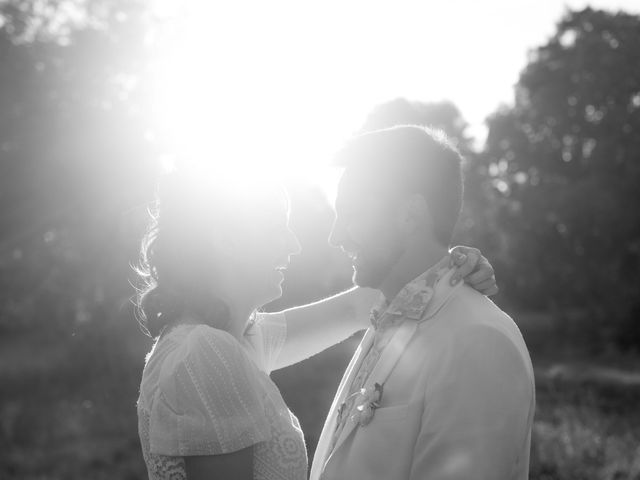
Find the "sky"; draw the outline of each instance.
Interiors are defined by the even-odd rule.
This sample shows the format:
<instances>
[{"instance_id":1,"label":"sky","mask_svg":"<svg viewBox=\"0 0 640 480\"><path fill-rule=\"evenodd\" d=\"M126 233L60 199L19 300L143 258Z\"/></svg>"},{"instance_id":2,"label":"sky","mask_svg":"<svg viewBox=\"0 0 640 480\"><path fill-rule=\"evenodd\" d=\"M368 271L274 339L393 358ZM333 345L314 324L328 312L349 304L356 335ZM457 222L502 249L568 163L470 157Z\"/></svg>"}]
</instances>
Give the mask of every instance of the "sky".
<instances>
[{"instance_id":1,"label":"sky","mask_svg":"<svg viewBox=\"0 0 640 480\"><path fill-rule=\"evenodd\" d=\"M457 0L451 0L434 7L423 1L422 14L417 13L409 29L418 28L421 18L431 14L443 20L430 28L422 45L415 45L405 55L393 81L379 89L382 98L399 95L418 100L428 100L450 99L459 107L470 125L470 132L481 141L486 135L484 119L502 103L511 103L513 98L513 87L526 63L527 53L530 49L543 44L552 36L556 24L567 8L580 9L589 6L615 11L620 9L630 12L640 13L640 0L617 1L613 0L596 1L520 0L486 0L474 2ZM417 6L407 3L405 12L418 12ZM422 56L427 62L419 65L409 59ZM432 45L436 48L427 49L424 45ZM399 12L399 16L407 13Z\"/></svg>"},{"instance_id":2,"label":"sky","mask_svg":"<svg viewBox=\"0 0 640 480\"><path fill-rule=\"evenodd\" d=\"M279 1L265 2L188 0L189 17L174 29L180 33L168 48L158 49L158 116L180 141L198 152L211 149L214 136L218 156L254 158L257 165L267 155L271 166L278 163L286 169L322 164L347 136L359 127L368 112L379 103L399 97L428 102L448 99L459 107L479 147L487 134L483 120L502 104L512 102L513 88L527 59L527 51L548 41L566 8L580 9L586 6L640 13L640 0L502 0L392 1L326 0L319 2ZM160 13L171 18L175 2L157 0Z\"/></svg>"}]
</instances>

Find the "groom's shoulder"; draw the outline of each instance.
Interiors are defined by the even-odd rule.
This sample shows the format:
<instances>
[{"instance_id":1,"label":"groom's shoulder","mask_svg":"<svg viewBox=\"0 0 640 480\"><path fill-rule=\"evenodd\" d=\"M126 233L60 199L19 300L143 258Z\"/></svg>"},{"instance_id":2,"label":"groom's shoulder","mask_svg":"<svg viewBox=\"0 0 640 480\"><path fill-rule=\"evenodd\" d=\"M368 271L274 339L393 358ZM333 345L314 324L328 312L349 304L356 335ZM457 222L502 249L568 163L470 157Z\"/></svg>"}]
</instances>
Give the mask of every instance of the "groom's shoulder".
<instances>
[{"instance_id":1,"label":"groom's shoulder","mask_svg":"<svg viewBox=\"0 0 640 480\"><path fill-rule=\"evenodd\" d=\"M487 297L465 285L461 285L449 299L446 305L431 319L424 323L433 323L429 326L425 325L429 331L428 336L438 338L441 345L454 346L465 340L483 339L489 336L497 338L509 349L509 344L517 349L524 356L528 357L528 352L522 335L515 321Z\"/></svg>"},{"instance_id":2,"label":"groom's shoulder","mask_svg":"<svg viewBox=\"0 0 640 480\"><path fill-rule=\"evenodd\" d=\"M476 325L494 326L498 328L504 328L518 330L517 324L510 315L505 312L499 307L489 298L466 285L462 285L452 297L447 306L448 308L443 309L443 315L449 316L451 321L457 324L461 327L470 327Z\"/></svg>"}]
</instances>

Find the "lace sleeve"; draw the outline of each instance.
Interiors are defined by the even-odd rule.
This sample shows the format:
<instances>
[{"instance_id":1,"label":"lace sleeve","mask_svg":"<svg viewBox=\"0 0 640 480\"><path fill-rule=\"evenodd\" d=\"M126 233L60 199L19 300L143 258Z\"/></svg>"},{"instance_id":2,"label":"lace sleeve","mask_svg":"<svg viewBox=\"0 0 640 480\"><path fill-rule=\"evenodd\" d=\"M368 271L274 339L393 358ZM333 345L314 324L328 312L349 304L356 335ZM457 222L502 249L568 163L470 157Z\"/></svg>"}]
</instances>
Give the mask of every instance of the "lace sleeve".
<instances>
[{"instance_id":1,"label":"lace sleeve","mask_svg":"<svg viewBox=\"0 0 640 480\"><path fill-rule=\"evenodd\" d=\"M269 439L269 431L263 404L264 394L256 377L257 371L236 339L226 332L202 325L196 328L189 334L187 354L177 362L175 368L161 377L159 392L150 414L150 449L152 453L168 455L209 455L230 453Z\"/></svg>"}]
</instances>

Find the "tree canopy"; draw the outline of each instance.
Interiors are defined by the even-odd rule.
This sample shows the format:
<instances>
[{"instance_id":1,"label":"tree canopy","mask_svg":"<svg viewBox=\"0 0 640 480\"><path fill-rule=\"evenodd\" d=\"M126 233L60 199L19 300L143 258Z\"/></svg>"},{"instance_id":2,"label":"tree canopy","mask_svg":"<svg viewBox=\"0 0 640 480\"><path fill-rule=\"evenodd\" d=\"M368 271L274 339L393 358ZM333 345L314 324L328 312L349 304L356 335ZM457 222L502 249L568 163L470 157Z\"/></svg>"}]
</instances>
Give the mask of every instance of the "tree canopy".
<instances>
[{"instance_id":1,"label":"tree canopy","mask_svg":"<svg viewBox=\"0 0 640 480\"><path fill-rule=\"evenodd\" d=\"M597 11L588 8L578 12L567 12L548 43L533 51L516 87L515 106L497 111L489 120L489 136L482 158L492 181L503 200L496 214L498 229L507 233L508 241L500 255L508 260L514 276L510 292L529 305L550 308L578 307L587 309L590 317L611 325L611 318L624 319L622 323L633 324L638 311L640 240L640 141L640 18L631 14Z\"/></svg>"}]
</instances>

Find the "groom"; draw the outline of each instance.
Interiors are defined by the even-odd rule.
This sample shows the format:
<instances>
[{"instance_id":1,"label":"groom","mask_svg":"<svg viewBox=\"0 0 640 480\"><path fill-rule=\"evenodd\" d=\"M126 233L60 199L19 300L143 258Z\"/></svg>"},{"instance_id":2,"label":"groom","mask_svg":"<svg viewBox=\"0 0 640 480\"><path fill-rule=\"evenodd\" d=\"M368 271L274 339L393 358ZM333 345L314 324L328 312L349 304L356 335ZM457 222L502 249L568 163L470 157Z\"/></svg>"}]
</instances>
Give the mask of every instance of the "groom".
<instances>
[{"instance_id":1,"label":"groom","mask_svg":"<svg viewBox=\"0 0 640 480\"><path fill-rule=\"evenodd\" d=\"M336 201L336 219L330 239L351 256L355 284L380 290L380 299L371 314L371 324L344 375L320 437L311 472L311 480L358 479L528 479L530 439L535 404L533 371L527 349L516 324L487 298L460 282L451 286L452 270L448 269L447 250L462 203L461 157L457 151L428 129L414 126L400 126L364 134L353 139L338 155L344 167Z\"/></svg>"}]
</instances>

